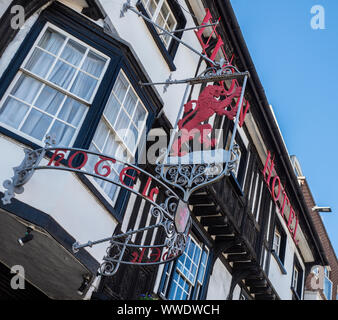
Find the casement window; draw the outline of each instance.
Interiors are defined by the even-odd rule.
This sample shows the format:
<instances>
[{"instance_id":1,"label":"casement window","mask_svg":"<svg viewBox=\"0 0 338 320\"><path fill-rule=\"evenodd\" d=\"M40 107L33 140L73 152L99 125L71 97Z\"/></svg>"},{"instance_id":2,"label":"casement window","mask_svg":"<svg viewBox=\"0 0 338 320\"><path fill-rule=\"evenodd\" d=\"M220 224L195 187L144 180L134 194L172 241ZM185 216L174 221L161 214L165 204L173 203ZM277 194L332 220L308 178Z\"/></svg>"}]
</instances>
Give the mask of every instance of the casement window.
<instances>
[{"instance_id":1,"label":"casement window","mask_svg":"<svg viewBox=\"0 0 338 320\"><path fill-rule=\"evenodd\" d=\"M99 26L88 27L88 19L67 8L58 2L54 3L41 13L22 43L18 51L1 78L0 87L0 133L8 136L34 149L44 146L45 136L50 135L55 137L57 146L81 148L103 153L122 160L133 162L137 155L142 135L146 132L148 123L159 104L158 98L150 94L146 96L137 86L138 81L144 74L132 52L116 39L108 37ZM121 222L129 192L117 192L116 186L111 183L93 179L87 175L79 175L79 178L107 209L113 215ZM110 179L117 179L120 168L116 162L112 167ZM93 169L95 157L89 157L87 167L91 164Z\"/></svg>"},{"instance_id":2,"label":"casement window","mask_svg":"<svg viewBox=\"0 0 338 320\"><path fill-rule=\"evenodd\" d=\"M177 23L173 13L168 4L167 0L142 0L143 4L152 20L153 21L162 28L170 32L174 31L176 27ZM159 36L167 49L168 49L170 42L173 39L168 35L164 34ZM158 29L158 33L162 33L162 30Z\"/></svg>"},{"instance_id":3,"label":"casement window","mask_svg":"<svg viewBox=\"0 0 338 320\"><path fill-rule=\"evenodd\" d=\"M281 236L278 230L276 228L275 231L273 241L273 249L278 256L279 256L280 252L281 242Z\"/></svg>"},{"instance_id":4,"label":"casement window","mask_svg":"<svg viewBox=\"0 0 338 320\"><path fill-rule=\"evenodd\" d=\"M284 230L280 224L281 223L277 223L274 230L274 233L272 241L272 247L271 251L283 274L286 274L287 272L284 267L287 236Z\"/></svg>"},{"instance_id":5,"label":"casement window","mask_svg":"<svg viewBox=\"0 0 338 320\"><path fill-rule=\"evenodd\" d=\"M292 278L291 283L291 287L293 294L293 299L299 300L302 298L303 286L303 271L299 263L297 258L295 256L294 260Z\"/></svg>"},{"instance_id":6,"label":"casement window","mask_svg":"<svg viewBox=\"0 0 338 320\"><path fill-rule=\"evenodd\" d=\"M2 99L0 106L0 121L3 126L41 145L47 134L54 135L59 145L66 146L72 145L103 77L109 62L109 58L58 28L47 24L20 68L15 78Z\"/></svg>"},{"instance_id":7,"label":"casement window","mask_svg":"<svg viewBox=\"0 0 338 320\"><path fill-rule=\"evenodd\" d=\"M136 6L141 13L153 22L151 24L149 21L145 20L146 25L169 68L171 71L175 71L176 67L174 63L174 59L179 45L179 42L173 39L170 35L166 34L160 29L153 24L156 23L159 26L169 32L176 31L173 33L178 39L182 38L183 33L182 29L184 29L186 25L186 18L179 3L175 0L138 0Z\"/></svg>"},{"instance_id":8,"label":"casement window","mask_svg":"<svg viewBox=\"0 0 338 320\"><path fill-rule=\"evenodd\" d=\"M102 117L91 144L90 150L114 156L118 159L128 162L133 162L135 157L136 152L142 133L145 129L148 113L146 109L127 78L124 72L120 71L103 113ZM114 202L118 193L116 185L96 178L96 182L108 197ZM109 161L101 163L102 166L110 166L112 170L112 176L117 182L122 166L118 162L113 164ZM90 169L94 165L90 163L88 165Z\"/></svg>"},{"instance_id":9,"label":"casement window","mask_svg":"<svg viewBox=\"0 0 338 320\"><path fill-rule=\"evenodd\" d=\"M298 280L299 274L298 268L295 266L294 265L293 272L292 287L295 288L297 288L298 284Z\"/></svg>"},{"instance_id":10,"label":"casement window","mask_svg":"<svg viewBox=\"0 0 338 320\"><path fill-rule=\"evenodd\" d=\"M169 300L197 300L201 298L202 289L206 282L207 265L209 258L209 252L208 248L199 244L190 236L184 252L176 261L167 264L164 269L160 289L160 296Z\"/></svg>"}]
</instances>

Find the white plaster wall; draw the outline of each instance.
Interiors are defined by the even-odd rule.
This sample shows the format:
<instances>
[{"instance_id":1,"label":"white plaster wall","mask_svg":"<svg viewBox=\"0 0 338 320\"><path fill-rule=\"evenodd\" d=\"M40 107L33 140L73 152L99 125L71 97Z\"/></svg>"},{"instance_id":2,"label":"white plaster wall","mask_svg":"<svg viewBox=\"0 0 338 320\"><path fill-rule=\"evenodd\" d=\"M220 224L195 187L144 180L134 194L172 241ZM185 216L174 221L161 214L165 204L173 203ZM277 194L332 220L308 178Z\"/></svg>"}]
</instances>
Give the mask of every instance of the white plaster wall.
<instances>
[{"instance_id":1,"label":"white plaster wall","mask_svg":"<svg viewBox=\"0 0 338 320\"><path fill-rule=\"evenodd\" d=\"M120 37L131 44L136 53L153 82L162 82L169 78L171 72L146 25L142 18L139 18L134 12L128 11L123 18L120 18L120 11L125 0L100 0L101 4L107 13ZM189 77L193 77L200 57L194 53L181 44L180 44L177 51L174 62L178 70L172 73L172 79L183 79ZM185 89L185 85L173 85L169 87L167 92L163 94L163 86L156 87L164 102L164 111L169 120L174 124L176 120L177 115ZM193 31L186 31L181 38L194 48L201 51L201 47ZM190 27L194 25L191 16L186 15L187 22L186 27ZM178 2L187 9L183 0ZM135 5L136 1L132 0L130 4Z\"/></svg>"},{"instance_id":2,"label":"white plaster wall","mask_svg":"<svg viewBox=\"0 0 338 320\"><path fill-rule=\"evenodd\" d=\"M116 226L116 222L110 213L106 211L87 188L80 181L75 175L69 172L52 170L41 170L35 172L30 181L24 186L25 190L23 194L15 196L17 199L48 214L53 218L72 236L81 243L85 243L89 240L95 240L112 235ZM14 142L0 136L0 148L2 155L0 158L0 190L3 192L2 182L12 177L13 173L12 168L19 165L24 158L24 154L23 147ZM101 261L106 252L107 242L85 249L94 257L99 261ZM46 164L49 162L45 158L41 164Z\"/></svg>"},{"instance_id":3,"label":"white plaster wall","mask_svg":"<svg viewBox=\"0 0 338 320\"><path fill-rule=\"evenodd\" d=\"M206 300L226 300L229 292L232 276L221 261L220 259L216 259L212 273L210 277L207 295ZM240 296L240 287L236 286L234 290L233 296L233 300L239 300Z\"/></svg>"},{"instance_id":4,"label":"white plaster wall","mask_svg":"<svg viewBox=\"0 0 338 320\"><path fill-rule=\"evenodd\" d=\"M278 219L280 219L282 227L287 236L287 240L285 252L284 268L286 269L287 273L286 275L282 274L279 267L277 262L273 256L271 256L271 259L269 273L269 278L273 285L276 291L282 300L292 300L292 295L291 286L295 254L304 272L305 270L305 267L294 242L290 234L285 225L284 221L281 221L282 219L278 213L277 215ZM304 273L303 271L303 279L304 277Z\"/></svg>"},{"instance_id":5,"label":"white plaster wall","mask_svg":"<svg viewBox=\"0 0 338 320\"><path fill-rule=\"evenodd\" d=\"M2 16L5 11L6 11L8 7L11 2L10 0L0 0L0 17Z\"/></svg>"},{"instance_id":6,"label":"white plaster wall","mask_svg":"<svg viewBox=\"0 0 338 320\"><path fill-rule=\"evenodd\" d=\"M0 77L1 77L15 55L24 39L37 19L40 13L36 13L30 17L25 23L24 25L19 31L13 40L6 49L3 54L0 60Z\"/></svg>"}]
</instances>

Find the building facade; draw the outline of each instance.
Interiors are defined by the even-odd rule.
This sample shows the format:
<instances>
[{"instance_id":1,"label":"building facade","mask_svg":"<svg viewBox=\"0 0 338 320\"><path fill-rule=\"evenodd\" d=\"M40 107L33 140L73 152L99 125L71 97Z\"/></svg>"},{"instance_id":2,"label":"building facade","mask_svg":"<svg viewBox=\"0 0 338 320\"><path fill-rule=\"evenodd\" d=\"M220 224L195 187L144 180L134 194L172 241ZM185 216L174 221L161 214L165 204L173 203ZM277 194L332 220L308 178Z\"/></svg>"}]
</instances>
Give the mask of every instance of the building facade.
<instances>
[{"instance_id":1,"label":"building facade","mask_svg":"<svg viewBox=\"0 0 338 320\"><path fill-rule=\"evenodd\" d=\"M327 259L329 264L325 266L314 266L306 281L304 298L307 300L337 300L338 270L338 261L320 214L321 211L324 214L329 214L332 210L328 207L321 207L317 206L306 178L303 174L300 164L296 156L291 156L291 160L294 166L296 174L307 204L314 224L317 232L319 234Z\"/></svg>"},{"instance_id":2,"label":"building facade","mask_svg":"<svg viewBox=\"0 0 338 320\"><path fill-rule=\"evenodd\" d=\"M154 206L164 203L169 196L148 177L138 177L111 163L105 168L120 185L74 172L42 170L35 173L10 203L0 202L0 268L0 297L23 298L28 297L59 299L137 299L143 294L150 293L163 300L248 299L274 300L304 299L305 281L314 266L327 266L328 262L308 206L300 187L272 109L268 102L229 1L177 0L151 0L129 1L120 0L0 1L1 29L0 52L0 149L3 155L0 160L0 181L7 181L13 174L13 167L18 166L24 157L24 149L37 150L43 147L47 135L53 134L60 149L70 147L110 155L118 158L156 176L155 163L146 156L162 136L168 144L170 131L178 121L183 98L187 92L189 101L197 101L207 87L204 82L188 85L141 85L196 77L209 67L211 62L222 61L250 75L245 92L240 122L233 138L239 148L237 165L228 176L195 192L189 199L192 223L184 253L177 259L157 265L137 264L145 254L149 261L155 253L127 249L125 253L134 264L121 264L113 276L98 275L104 257L112 255L108 242L103 242L73 252L73 244L101 239L133 230L146 230L129 238L130 243L154 244L165 236L162 231L146 228L157 223L156 216L150 214ZM228 148L236 122L216 113L204 123L222 131L213 138ZM239 96L231 94L244 83L235 78L221 82L231 110L239 103ZM47 167L55 160L59 167L74 169L83 167L71 152L66 163L46 153L41 162ZM23 266L26 282L25 290L11 288L14 266ZM22 247L16 241L24 236L34 235ZM6 183L0 190L1 199L5 196Z\"/></svg>"}]
</instances>

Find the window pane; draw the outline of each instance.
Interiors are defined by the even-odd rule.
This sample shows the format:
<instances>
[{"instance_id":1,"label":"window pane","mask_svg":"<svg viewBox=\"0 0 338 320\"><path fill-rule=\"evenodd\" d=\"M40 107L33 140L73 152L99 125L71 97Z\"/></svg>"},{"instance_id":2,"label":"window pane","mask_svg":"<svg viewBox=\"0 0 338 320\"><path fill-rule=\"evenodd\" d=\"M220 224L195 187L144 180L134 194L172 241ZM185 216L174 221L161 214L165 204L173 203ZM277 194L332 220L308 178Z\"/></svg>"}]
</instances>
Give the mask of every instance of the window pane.
<instances>
[{"instance_id":1,"label":"window pane","mask_svg":"<svg viewBox=\"0 0 338 320\"><path fill-rule=\"evenodd\" d=\"M173 31L174 28L176 23L172 15L173 14L170 14L167 21L167 25L169 30L172 31Z\"/></svg>"},{"instance_id":2,"label":"window pane","mask_svg":"<svg viewBox=\"0 0 338 320\"><path fill-rule=\"evenodd\" d=\"M164 2L162 7L161 10L160 10L164 18L165 20L170 12L166 3Z\"/></svg>"},{"instance_id":3,"label":"window pane","mask_svg":"<svg viewBox=\"0 0 338 320\"><path fill-rule=\"evenodd\" d=\"M127 127L128 129L129 123L130 121L128 117L122 109L121 111L118 118L117 123L116 121L115 129L121 138L123 138L127 132Z\"/></svg>"},{"instance_id":4,"label":"window pane","mask_svg":"<svg viewBox=\"0 0 338 320\"><path fill-rule=\"evenodd\" d=\"M52 53L56 55L57 55L62 45L65 40L65 36L62 35L50 29L47 29L45 33L41 39L38 45L39 46Z\"/></svg>"},{"instance_id":5,"label":"window pane","mask_svg":"<svg viewBox=\"0 0 338 320\"><path fill-rule=\"evenodd\" d=\"M0 111L0 121L17 129L19 126L23 118L26 114L29 108L30 107L12 98L7 98L7 99Z\"/></svg>"},{"instance_id":6,"label":"window pane","mask_svg":"<svg viewBox=\"0 0 338 320\"><path fill-rule=\"evenodd\" d=\"M165 22L162 16L160 15L162 14L159 14L156 20L156 23L161 27L163 27L165 23Z\"/></svg>"},{"instance_id":7,"label":"window pane","mask_svg":"<svg viewBox=\"0 0 338 320\"><path fill-rule=\"evenodd\" d=\"M51 135L55 135L56 137L57 144L65 146L69 146L70 143L75 133L75 129L59 121L55 121L55 122L50 132Z\"/></svg>"},{"instance_id":8,"label":"window pane","mask_svg":"<svg viewBox=\"0 0 338 320\"><path fill-rule=\"evenodd\" d=\"M11 92L11 94L20 99L30 104L32 103L38 92L41 87L41 83L33 78L22 75L17 82Z\"/></svg>"},{"instance_id":9,"label":"window pane","mask_svg":"<svg viewBox=\"0 0 338 320\"><path fill-rule=\"evenodd\" d=\"M99 148L101 153L103 151L103 147L108 134L109 134L109 132L108 128L104 122L105 121L100 121L99 125L94 136L93 141L97 146Z\"/></svg>"},{"instance_id":10,"label":"window pane","mask_svg":"<svg viewBox=\"0 0 338 320\"><path fill-rule=\"evenodd\" d=\"M67 64L61 61L58 61L55 66L50 76L49 75L49 80L55 84L58 85L63 88L67 89L74 76L75 72L75 68L74 68Z\"/></svg>"},{"instance_id":11,"label":"window pane","mask_svg":"<svg viewBox=\"0 0 338 320\"><path fill-rule=\"evenodd\" d=\"M125 96L129 85L122 73L120 73L117 79L113 89L114 92L121 103L123 102Z\"/></svg>"},{"instance_id":12,"label":"window pane","mask_svg":"<svg viewBox=\"0 0 338 320\"><path fill-rule=\"evenodd\" d=\"M129 115L132 116L136 106L137 102L137 98L135 94L134 93L131 88L130 88L128 92L127 96L124 103L124 106Z\"/></svg>"},{"instance_id":13,"label":"window pane","mask_svg":"<svg viewBox=\"0 0 338 320\"><path fill-rule=\"evenodd\" d=\"M148 5L148 9L151 16L153 16L156 10L157 6L156 2L157 4L158 2L153 1L155 0L150 0L149 4Z\"/></svg>"},{"instance_id":14,"label":"window pane","mask_svg":"<svg viewBox=\"0 0 338 320\"><path fill-rule=\"evenodd\" d=\"M133 124L131 124L125 137L125 139L124 139L126 144L131 151L135 151L133 150L135 149L138 137L138 132L136 128Z\"/></svg>"},{"instance_id":15,"label":"window pane","mask_svg":"<svg viewBox=\"0 0 338 320\"><path fill-rule=\"evenodd\" d=\"M72 64L76 66L78 66L84 55L86 51L86 48L72 40L69 40L63 51L61 55L61 58Z\"/></svg>"},{"instance_id":16,"label":"window pane","mask_svg":"<svg viewBox=\"0 0 338 320\"><path fill-rule=\"evenodd\" d=\"M34 109L33 108L26 120L21 130L22 131L27 134L39 140L43 139L52 121L52 118Z\"/></svg>"},{"instance_id":17,"label":"window pane","mask_svg":"<svg viewBox=\"0 0 338 320\"><path fill-rule=\"evenodd\" d=\"M75 126L78 126L80 123L86 110L86 107L82 104L75 100L70 98L67 98L63 107L58 117L62 120L66 121L66 122Z\"/></svg>"},{"instance_id":18,"label":"window pane","mask_svg":"<svg viewBox=\"0 0 338 320\"><path fill-rule=\"evenodd\" d=\"M82 69L83 70L99 78L100 77L104 67L106 60L95 53L91 51L90 51L83 64Z\"/></svg>"},{"instance_id":19,"label":"window pane","mask_svg":"<svg viewBox=\"0 0 338 320\"><path fill-rule=\"evenodd\" d=\"M144 121L146 117L147 113L146 111L140 103L140 101L137 106L137 109L135 113L134 112L133 120L136 125L139 131L140 130L141 130L144 124Z\"/></svg>"},{"instance_id":20,"label":"window pane","mask_svg":"<svg viewBox=\"0 0 338 320\"><path fill-rule=\"evenodd\" d=\"M107 106L105 107L104 114L109 122L110 122L111 126L114 127L115 123L116 122L118 113L121 106L117 99L115 97L113 93L112 93L107 103Z\"/></svg>"},{"instance_id":21,"label":"window pane","mask_svg":"<svg viewBox=\"0 0 338 320\"><path fill-rule=\"evenodd\" d=\"M74 83L73 83L72 87L70 91L80 97L88 101L90 100L95 89L98 81L90 76L82 72L79 72Z\"/></svg>"},{"instance_id":22,"label":"window pane","mask_svg":"<svg viewBox=\"0 0 338 320\"><path fill-rule=\"evenodd\" d=\"M65 95L48 86L45 86L41 92L39 96L39 97L35 103L35 106L53 115L55 115L63 101Z\"/></svg>"},{"instance_id":23,"label":"window pane","mask_svg":"<svg viewBox=\"0 0 338 320\"><path fill-rule=\"evenodd\" d=\"M26 69L39 76L43 78L45 78L53 63L55 59L55 57L54 57L38 48L36 48L28 61L25 66Z\"/></svg>"}]
</instances>

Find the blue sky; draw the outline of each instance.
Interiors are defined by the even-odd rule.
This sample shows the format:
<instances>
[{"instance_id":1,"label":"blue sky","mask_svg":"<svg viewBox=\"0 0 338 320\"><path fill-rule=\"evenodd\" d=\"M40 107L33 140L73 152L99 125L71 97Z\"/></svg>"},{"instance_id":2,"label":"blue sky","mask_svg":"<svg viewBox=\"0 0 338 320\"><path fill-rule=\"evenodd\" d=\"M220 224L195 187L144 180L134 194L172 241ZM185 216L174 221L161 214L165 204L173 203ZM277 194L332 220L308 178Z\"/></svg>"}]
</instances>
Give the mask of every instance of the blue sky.
<instances>
[{"instance_id":1,"label":"blue sky","mask_svg":"<svg viewBox=\"0 0 338 320\"><path fill-rule=\"evenodd\" d=\"M338 0L254 0L231 0L235 12L245 40L266 93L269 102L273 107L286 144L290 154L295 154L300 162L304 176L306 177L317 205L322 206L331 206L333 213L325 213L321 215L337 256L338 254L338 200L337 193L338 171L338 79ZM311 20L314 16L310 10L315 5L320 5L324 8L325 28L314 30L311 26Z\"/></svg>"}]
</instances>

